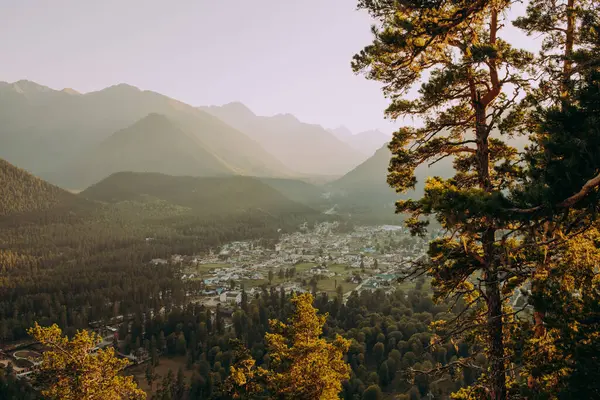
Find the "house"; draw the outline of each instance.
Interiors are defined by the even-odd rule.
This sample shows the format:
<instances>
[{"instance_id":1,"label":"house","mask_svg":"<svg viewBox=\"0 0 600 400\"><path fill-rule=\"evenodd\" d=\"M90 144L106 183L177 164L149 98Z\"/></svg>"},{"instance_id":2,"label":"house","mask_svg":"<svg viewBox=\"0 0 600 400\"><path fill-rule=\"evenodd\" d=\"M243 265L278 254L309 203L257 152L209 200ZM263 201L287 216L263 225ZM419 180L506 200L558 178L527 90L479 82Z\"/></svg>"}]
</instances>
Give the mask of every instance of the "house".
<instances>
[{"instance_id":1,"label":"house","mask_svg":"<svg viewBox=\"0 0 600 400\"><path fill-rule=\"evenodd\" d=\"M242 296L241 292L237 291L227 291L229 292L225 292L221 293L219 299L221 303L234 304L240 304L242 300Z\"/></svg>"}]
</instances>

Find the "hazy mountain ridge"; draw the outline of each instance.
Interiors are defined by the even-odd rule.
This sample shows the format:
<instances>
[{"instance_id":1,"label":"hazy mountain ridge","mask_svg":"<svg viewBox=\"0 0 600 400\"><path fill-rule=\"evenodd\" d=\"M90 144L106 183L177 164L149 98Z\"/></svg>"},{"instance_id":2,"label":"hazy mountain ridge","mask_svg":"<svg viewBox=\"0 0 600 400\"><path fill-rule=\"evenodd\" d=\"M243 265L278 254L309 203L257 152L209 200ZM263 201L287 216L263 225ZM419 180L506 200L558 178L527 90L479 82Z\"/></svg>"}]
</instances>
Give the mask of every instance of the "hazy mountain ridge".
<instances>
[{"instance_id":1,"label":"hazy mountain ridge","mask_svg":"<svg viewBox=\"0 0 600 400\"><path fill-rule=\"evenodd\" d=\"M211 115L186 104L154 92L141 90L126 84L115 85L99 91L82 94L53 90L31 82L21 81L0 86L0 156L53 182L60 183L64 167L78 155L94 147L118 131L131 125L152 113L162 114L179 124L182 130L202 141L204 148L222 160L237 173L264 176L286 176L290 174L286 167L267 152L254 140Z\"/></svg>"},{"instance_id":2,"label":"hazy mountain ridge","mask_svg":"<svg viewBox=\"0 0 600 400\"><path fill-rule=\"evenodd\" d=\"M98 145L83 153L77 160L70 164L60 173L62 182L69 187L76 188L84 188L105 178L114 173L123 171L140 172L157 172L171 175L214 176L232 175L236 172L224 162L204 147L203 143L196 137L183 131L179 125L163 115L152 113L128 127L115 133Z\"/></svg>"},{"instance_id":3,"label":"hazy mountain ridge","mask_svg":"<svg viewBox=\"0 0 600 400\"><path fill-rule=\"evenodd\" d=\"M254 139L289 168L301 174L336 175L344 174L364 160L364 156L358 151L340 140L330 132L318 125L301 122L294 116L290 114L280 114L269 117L256 115L246 106L238 102L234 102L220 106L214 106L200 107L200 109L210 113Z\"/></svg>"},{"instance_id":4,"label":"hazy mountain ridge","mask_svg":"<svg viewBox=\"0 0 600 400\"><path fill-rule=\"evenodd\" d=\"M327 130L330 132L340 140L349 145L356 150L369 157L371 156L386 143L390 141L391 136L377 129L360 132L355 134L345 126L342 125L336 128Z\"/></svg>"},{"instance_id":5,"label":"hazy mountain ridge","mask_svg":"<svg viewBox=\"0 0 600 400\"><path fill-rule=\"evenodd\" d=\"M370 130L368 131L361 132L346 138L346 143L347 143L357 150L360 151L364 154L371 156L379 149L385 144L391 140L391 136L384 133L379 130Z\"/></svg>"}]
</instances>

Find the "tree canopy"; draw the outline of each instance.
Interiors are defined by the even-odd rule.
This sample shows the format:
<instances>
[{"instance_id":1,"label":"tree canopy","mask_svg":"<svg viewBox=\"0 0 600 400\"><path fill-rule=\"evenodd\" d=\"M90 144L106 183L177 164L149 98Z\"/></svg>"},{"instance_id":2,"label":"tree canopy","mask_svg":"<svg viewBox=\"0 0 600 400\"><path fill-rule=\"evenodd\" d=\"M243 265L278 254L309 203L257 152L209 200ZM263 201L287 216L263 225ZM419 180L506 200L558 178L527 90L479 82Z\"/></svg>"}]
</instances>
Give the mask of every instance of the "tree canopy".
<instances>
[{"instance_id":1,"label":"tree canopy","mask_svg":"<svg viewBox=\"0 0 600 400\"><path fill-rule=\"evenodd\" d=\"M48 399L73 400L105 400L145 399L146 395L133 381L133 377L121 375L122 370L129 364L128 360L116 358L112 346L105 349L96 349L97 345L101 342L101 338L95 334L86 330L80 331L71 339L63 336L60 328L56 324L49 327L41 327L37 323L28 331L33 338L50 349L43 353L43 359L38 371L38 383L43 387L42 394Z\"/></svg>"}]
</instances>

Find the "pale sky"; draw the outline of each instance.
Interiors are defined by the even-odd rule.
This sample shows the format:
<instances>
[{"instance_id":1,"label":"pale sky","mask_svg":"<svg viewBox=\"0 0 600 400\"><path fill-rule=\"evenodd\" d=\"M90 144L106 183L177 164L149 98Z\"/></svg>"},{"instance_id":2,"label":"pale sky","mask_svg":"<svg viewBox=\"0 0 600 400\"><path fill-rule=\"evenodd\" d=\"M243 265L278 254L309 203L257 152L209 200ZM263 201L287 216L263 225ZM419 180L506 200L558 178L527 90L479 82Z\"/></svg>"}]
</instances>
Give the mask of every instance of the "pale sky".
<instances>
[{"instance_id":1,"label":"pale sky","mask_svg":"<svg viewBox=\"0 0 600 400\"><path fill-rule=\"evenodd\" d=\"M371 41L369 15L355 10L357 0L10 0L0 0L0 81L31 80L55 89L69 87L84 93L120 83L127 83L145 90L153 90L193 105L216 105L240 100L261 116L289 112L304 121L333 128L343 124L355 132L378 128L388 133L400 126L384 120L383 112L387 104L378 84L355 75L350 68L351 57ZM523 43L528 42L512 28L511 34Z\"/></svg>"}]
</instances>

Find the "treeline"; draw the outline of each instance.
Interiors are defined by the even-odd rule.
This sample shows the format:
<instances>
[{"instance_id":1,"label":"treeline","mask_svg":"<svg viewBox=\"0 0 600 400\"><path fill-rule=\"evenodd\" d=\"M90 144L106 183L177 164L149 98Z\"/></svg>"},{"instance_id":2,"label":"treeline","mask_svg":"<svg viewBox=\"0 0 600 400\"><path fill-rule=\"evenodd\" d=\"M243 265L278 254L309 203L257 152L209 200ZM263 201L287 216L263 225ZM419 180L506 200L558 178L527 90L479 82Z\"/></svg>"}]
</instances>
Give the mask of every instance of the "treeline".
<instances>
[{"instance_id":1,"label":"treeline","mask_svg":"<svg viewBox=\"0 0 600 400\"><path fill-rule=\"evenodd\" d=\"M174 254L201 254L231 241L249 239L261 239L266 244L276 241L281 233L296 230L299 225L311 220L311 216L290 214L265 216L249 212L239 213L234 216L205 217L160 213L155 203L136 203L101 208L84 217L54 218L47 222L24 223L0 221L0 328L0 341L10 341L26 337L26 331L35 320L45 323L57 322L69 334L75 329L85 328L89 322L131 313L138 309L155 309L185 304L185 294L199 289L193 283L183 284L175 266L151 266L148 262L155 258L168 258Z\"/></svg>"},{"instance_id":2,"label":"treeline","mask_svg":"<svg viewBox=\"0 0 600 400\"><path fill-rule=\"evenodd\" d=\"M344 305L339 296L330 299L326 294L319 295L313 303L320 313L329 313L324 328L324 336L332 340L337 333L352 341L345 358L352 370L350 380L343 382L342 399L367 398L373 392L400 394L400 398L417 399L430 395L437 399L449 398L449 394L473 382L486 362L485 357L479 357L478 363L462 371L449 369L442 377L433 378L425 374L412 374L411 369L425 371L436 366L444 367L472 355L472 346L466 342L455 343L444 341L432 347L432 333L429 326L432 321L453 318L453 314L448 312L449 304L434 305L430 294L418 288L407 292L400 290L388 295L382 291L353 293ZM124 330L118 335L125 340L119 344L121 351L148 355L150 359L145 373L149 384L156 385L158 392L156 399L215 399L229 396L224 386L231 367L236 363L236 342L243 343L258 366L269 367L269 358L264 339L265 333L270 332L269 319L286 320L294 310L289 296L274 288L265 288L252 298L243 292L241 305L231 312L218 308L212 311L200 305L188 305L183 309L174 309L164 316L158 315L143 322L143 315L136 317L129 330ZM159 356L186 356L186 368L193 370L193 376L183 395L176 397L164 397L181 385L176 383L176 371L158 382L153 369L160 361Z\"/></svg>"}]
</instances>

